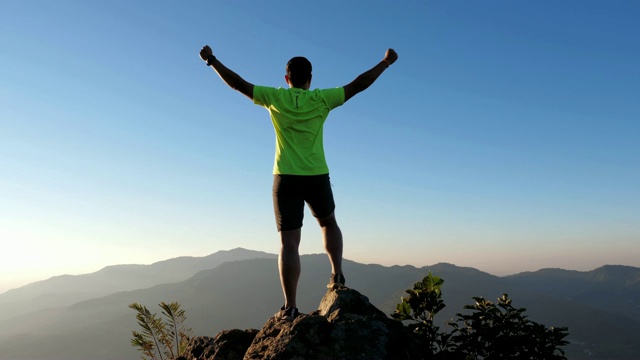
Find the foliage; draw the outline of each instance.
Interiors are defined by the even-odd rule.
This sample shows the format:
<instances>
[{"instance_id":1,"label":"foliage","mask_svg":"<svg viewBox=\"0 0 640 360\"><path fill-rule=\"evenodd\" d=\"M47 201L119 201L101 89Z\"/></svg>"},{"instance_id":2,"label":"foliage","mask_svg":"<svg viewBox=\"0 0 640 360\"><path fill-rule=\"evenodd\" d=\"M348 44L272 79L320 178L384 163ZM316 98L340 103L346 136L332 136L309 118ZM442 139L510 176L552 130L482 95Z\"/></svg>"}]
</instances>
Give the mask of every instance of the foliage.
<instances>
[{"instance_id":1,"label":"foliage","mask_svg":"<svg viewBox=\"0 0 640 360\"><path fill-rule=\"evenodd\" d=\"M405 322L419 344L420 357L424 359L462 359L466 360L491 359L508 359L557 360L566 359L563 347L569 343L565 339L568 335L568 329L564 327L556 328L549 328L528 319L524 313L526 309L513 307L506 293L498 299L497 305L480 297L474 297L475 304L465 306L464 309L471 310L470 314L456 314L457 320L448 323L452 328L451 333L441 332L439 327L434 325L433 317L446 306L441 298L442 294L441 287L444 281L430 272L421 282L417 282L412 289L405 290L410 296L401 298L402 302L397 305L392 317Z\"/></svg>"},{"instance_id":2,"label":"foliage","mask_svg":"<svg viewBox=\"0 0 640 360\"><path fill-rule=\"evenodd\" d=\"M160 360L173 359L183 354L189 340L191 329L184 327L184 322L186 318L184 310L180 309L179 303L173 302L169 304L163 302L159 304L163 317L159 317L156 313L152 313L143 305L136 303L129 304L129 307L137 312L136 317L139 325L142 329L142 332L132 331L132 337L131 344L143 353L142 359Z\"/></svg>"},{"instance_id":3,"label":"foliage","mask_svg":"<svg viewBox=\"0 0 640 360\"><path fill-rule=\"evenodd\" d=\"M410 296L402 298L402 302L396 305L396 309L392 317L398 320L403 321L407 320L410 322L406 325L420 341L421 346L420 349L427 358L437 358L436 353L441 358L445 358L444 354L450 354L451 340L450 342L451 335L439 331L439 327L434 325L433 319L435 315L446 306L442 299L441 287L444 282L444 280L430 273L421 281L415 283L413 289L405 290Z\"/></svg>"}]
</instances>

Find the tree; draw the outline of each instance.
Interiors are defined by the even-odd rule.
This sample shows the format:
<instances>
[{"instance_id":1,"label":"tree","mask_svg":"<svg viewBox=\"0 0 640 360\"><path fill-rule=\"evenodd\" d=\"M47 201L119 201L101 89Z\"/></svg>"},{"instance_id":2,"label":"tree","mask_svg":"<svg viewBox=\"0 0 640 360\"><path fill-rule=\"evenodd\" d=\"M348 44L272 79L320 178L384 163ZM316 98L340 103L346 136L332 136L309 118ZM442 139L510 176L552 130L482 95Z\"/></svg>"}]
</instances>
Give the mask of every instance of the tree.
<instances>
[{"instance_id":1,"label":"tree","mask_svg":"<svg viewBox=\"0 0 640 360\"><path fill-rule=\"evenodd\" d=\"M183 354L189 340L191 329L184 327L184 322L186 318L184 310L180 309L179 303L173 302L169 304L162 302L159 305L162 310L163 317L158 317L156 313L152 313L143 305L136 303L129 304L129 307L137 312L136 317L138 321L138 325L142 328L142 332L132 331L132 336L131 344L143 353L142 359L159 360L166 360L173 359Z\"/></svg>"},{"instance_id":2,"label":"tree","mask_svg":"<svg viewBox=\"0 0 640 360\"><path fill-rule=\"evenodd\" d=\"M466 360L495 359L566 360L563 347L569 343L564 339L569 335L566 327L550 328L530 320L524 314L526 309L513 307L507 293L498 299L498 305L479 297L473 298L476 304L464 306L464 309L471 310L470 314L456 314L457 320L448 322L452 329L450 333L442 332L433 322L434 315L444 308L441 289L444 280L429 273L421 282L417 282L412 289L405 290L410 296L401 298L402 302L397 305L392 317L400 321L404 321L417 342L423 359L462 359Z\"/></svg>"}]
</instances>

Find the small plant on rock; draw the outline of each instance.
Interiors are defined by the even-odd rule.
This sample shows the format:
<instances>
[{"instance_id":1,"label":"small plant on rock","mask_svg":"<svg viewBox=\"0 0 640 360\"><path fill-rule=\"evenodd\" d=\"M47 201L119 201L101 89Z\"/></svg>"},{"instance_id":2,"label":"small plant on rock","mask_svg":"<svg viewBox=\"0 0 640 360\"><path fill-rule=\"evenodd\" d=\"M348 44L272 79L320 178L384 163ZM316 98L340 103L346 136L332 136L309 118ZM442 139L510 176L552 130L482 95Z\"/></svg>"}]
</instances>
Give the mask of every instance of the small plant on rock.
<instances>
[{"instance_id":1,"label":"small plant on rock","mask_svg":"<svg viewBox=\"0 0 640 360\"><path fill-rule=\"evenodd\" d=\"M137 312L136 317L139 325L142 329L142 332L132 331L132 337L131 344L143 353L142 359L159 360L166 360L173 359L183 354L189 340L191 329L184 327L184 322L186 318L184 310L180 309L180 303L174 302L168 304L162 301L159 305L162 310L163 317L158 317L156 313L152 313L143 305L136 303L129 304L129 307Z\"/></svg>"},{"instance_id":2,"label":"small plant on rock","mask_svg":"<svg viewBox=\"0 0 640 360\"><path fill-rule=\"evenodd\" d=\"M402 302L397 304L395 312L391 314L394 319L405 322L407 328L411 331L418 342L421 355L423 358L434 359L443 359L452 354L452 347L454 351L456 346L451 341L451 334L440 332L438 326L434 325L434 316L446 306L443 301L441 288L444 280L430 273L420 281L415 283L413 289L408 289L405 291L410 296L401 298Z\"/></svg>"}]
</instances>

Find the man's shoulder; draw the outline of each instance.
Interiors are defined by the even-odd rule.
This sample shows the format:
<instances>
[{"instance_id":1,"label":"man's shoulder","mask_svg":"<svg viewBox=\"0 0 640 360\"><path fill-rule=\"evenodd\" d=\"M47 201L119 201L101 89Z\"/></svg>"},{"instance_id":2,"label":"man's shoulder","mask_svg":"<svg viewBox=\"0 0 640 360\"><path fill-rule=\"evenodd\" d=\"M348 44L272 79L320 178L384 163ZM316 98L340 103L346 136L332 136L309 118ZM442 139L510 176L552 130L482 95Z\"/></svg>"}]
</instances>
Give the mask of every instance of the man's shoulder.
<instances>
[{"instance_id":1,"label":"man's shoulder","mask_svg":"<svg viewBox=\"0 0 640 360\"><path fill-rule=\"evenodd\" d=\"M267 105L272 102L279 97L279 93L286 89L280 87L278 88L267 86L255 85L253 92L254 103L262 105Z\"/></svg>"},{"instance_id":2,"label":"man's shoulder","mask_svg":"<svg viewBox=\"0 0 640 360\"><path fill-rule=\"evenodd\" d=\"M314 89L313 91L320 97L321 97L330 104L331 104L331 108L342 105L344 102L344 87L338 87L334 88L330 88Z\"/></svg>"},{"instance_id":3,"label":"man's shoulder","mask_svg":"<svg viewBox=\"0 0 640 360\"><path fill-rule=\"evenodd\" d=\"M309 90L309 91L325 93L327 92L331 93L332 92L343 91L343 87L335 87L333 88L316 88L312 90Z\"/></svg>"},{"instance_id":4,"label":"man's shoulder","mask_svg":"<svg viewBox=\"0 0 640 360\"><path fill-rule=\"evenodd\" d=\"M284 90L286 90L281 87L275 87L260 85L255 85L254 88L254 92L255 90L255 89L259 89L261 91L268 91L272 92Z\"/></svg>"},{"instance_id":5,"label":"man's shoulder","mask_svg":"<svg viewBox=\"0 0 640 360\"><path fill-rule=\"evenodd\" d=\"M316 88L312 90L308 90L310 94L317 96L320 96L325 98L330 97L328 98L335 97L339 97L343 96L344 92L344 88L342 87L338 87L334 88Z\"/></svg>"},{"instance_id":6,"label":"man's shoulder","mask_svg":"<svg viewBox=\"0 0 640 360\"><path fill-rule=\"evenodd\" d=\"M339 93L344 91L344 87L328 88L318 88L307 90L303 90L299 88L291 88L275 87L260 85L255 85L255 89L260 89L261 91L278 92L285 92L300 91L307 92L313 94L324 94Z\"/></svg>"}]
</instances>

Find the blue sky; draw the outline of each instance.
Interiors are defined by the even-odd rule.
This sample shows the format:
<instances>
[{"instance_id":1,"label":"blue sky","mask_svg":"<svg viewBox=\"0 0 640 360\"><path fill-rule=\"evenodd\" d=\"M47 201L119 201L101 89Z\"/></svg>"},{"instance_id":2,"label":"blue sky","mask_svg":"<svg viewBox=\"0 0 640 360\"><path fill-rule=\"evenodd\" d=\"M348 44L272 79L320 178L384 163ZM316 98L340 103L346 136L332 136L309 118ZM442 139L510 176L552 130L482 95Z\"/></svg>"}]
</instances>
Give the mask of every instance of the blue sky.
<instances>
[{"instance_id":1,"label":"blue sky","mask_svg":"<svg viewBox=\"0 0 640 360\"><path fill-rule=\"evenodd\" d=\"M341 87L381 60L387 47L396 48L400 59L370 88L331 113L325 127L325 146L337 204L336 215L345 237L345 258L366 263L428 265L444 261L501 275L547 267L587 270L606 264L640 265L640 91L639 3L635 1L326 1L320 9L314 2L248 2L104 1L26 1L5 2L0 13L0 202L0 291L56 275L92 272L111 264L149 263L177 256L204 256L219 250L242 247L276 253L280 245L273 219L271 197L274 134L266 111L227 87L198 57L199 48L208 43L221 61L253 84L284 87L284 64L295 55L307 56L314 65L312 88ZM307 210L301 253L322 253L320 231Z\"/></svg>"}]
</instances>

